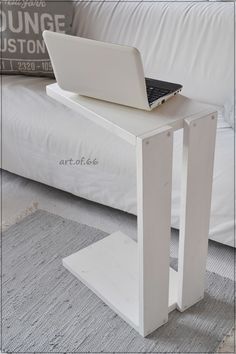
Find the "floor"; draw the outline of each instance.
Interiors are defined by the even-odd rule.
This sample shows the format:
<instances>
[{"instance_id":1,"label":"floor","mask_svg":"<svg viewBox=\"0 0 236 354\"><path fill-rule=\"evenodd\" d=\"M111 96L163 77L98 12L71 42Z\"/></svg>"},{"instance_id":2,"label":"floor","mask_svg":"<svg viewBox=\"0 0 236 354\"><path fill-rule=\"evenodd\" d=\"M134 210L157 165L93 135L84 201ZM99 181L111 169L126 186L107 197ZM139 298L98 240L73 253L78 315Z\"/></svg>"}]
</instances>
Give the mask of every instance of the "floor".
<instances>
[{"instance_id":1,"label":"floor","mask_svg":"<svg viewBox=\"0 0 236 354\"><path fill-rule=\"evenodd\" d=\"M69 219L98 228L109 233L120 230L134 239L136 238L136 217L132 215L88 201L84 199L76 197L67 193L33 181L23 178L7 172L3 170L2 177L2 217L3 229L9 226L22 218L37 209L42 209ZM234 252L233 248L211 241L209 243L209 253L207 265L208 270L229 278L234 280ZM178 230L172 230L171 245L171 257L177 257L178 251ZM220 348L220 352L226 352L233 347L233 333L226 338L225 344Z\"/></svg>"}]
</instances>

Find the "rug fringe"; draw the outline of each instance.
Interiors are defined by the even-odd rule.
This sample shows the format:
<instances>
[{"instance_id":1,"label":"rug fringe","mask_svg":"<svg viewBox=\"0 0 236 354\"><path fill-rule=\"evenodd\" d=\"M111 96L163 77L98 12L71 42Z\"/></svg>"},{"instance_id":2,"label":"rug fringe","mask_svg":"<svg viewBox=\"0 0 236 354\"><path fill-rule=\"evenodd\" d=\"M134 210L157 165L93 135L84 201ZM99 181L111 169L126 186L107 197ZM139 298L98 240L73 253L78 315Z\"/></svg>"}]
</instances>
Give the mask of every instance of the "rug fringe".
<instances>
[{"instance_id":1,"label":"rug fringe","mask_svg":"<svg viewBox=\"0 0 236 354\"><path fill-rule=\"evenodd\" d=\"M235 330L236 324L225 337L224 337L217 350L216 353L234 353L234 340ZM229 341L232 339L232 342Z\"/></svg>"},{"instance_id":2,"label":"rug fringe","mask_svg":"<svg viewBox=\"0 0 236 354\"><path fill-rule=\"evenodd\" d=\"M2 223L2 232L6 231L8 228L15 224L19 222L27 216L33 214L34 212L38 210L39 203L37 202L33 202L30 206L26 208L22 211L18 215L11 219Z\"/></svg>"}]
</instances>

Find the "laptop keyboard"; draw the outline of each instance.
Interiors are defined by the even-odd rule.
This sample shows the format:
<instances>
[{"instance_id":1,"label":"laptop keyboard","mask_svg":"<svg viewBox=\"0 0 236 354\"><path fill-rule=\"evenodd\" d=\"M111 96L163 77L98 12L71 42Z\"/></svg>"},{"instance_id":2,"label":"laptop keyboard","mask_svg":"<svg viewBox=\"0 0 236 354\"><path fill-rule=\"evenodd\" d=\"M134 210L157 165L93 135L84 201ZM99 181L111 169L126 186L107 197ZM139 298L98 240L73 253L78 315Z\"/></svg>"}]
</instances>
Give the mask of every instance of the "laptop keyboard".
<instances>
[{"instance_id":1,"label":"laptop keyboard","mask_svg":"<svg viewBox=\"0 0 236 354\"><path fill-rule=\"evenodd\" d=\"M170 91L172 90L156 87L148 86L147 88L147 92L148 100L149 104L153 103L153 102L162 97L172 92Z\"/></svg>"}]
</instances>

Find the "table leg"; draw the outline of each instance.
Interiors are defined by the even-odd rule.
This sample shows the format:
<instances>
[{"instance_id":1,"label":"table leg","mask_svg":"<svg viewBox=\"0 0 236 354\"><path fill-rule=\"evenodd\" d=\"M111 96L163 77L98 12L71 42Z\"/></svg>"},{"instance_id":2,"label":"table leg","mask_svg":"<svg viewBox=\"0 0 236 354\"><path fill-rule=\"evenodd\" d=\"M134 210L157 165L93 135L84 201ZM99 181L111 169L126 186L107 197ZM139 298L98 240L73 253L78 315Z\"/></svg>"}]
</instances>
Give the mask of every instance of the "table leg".
<instances>
[{"instance_id":1,"label":"table leg","mask_svg":"<svg viewBox=\"0 0 236 354\"><path fill-rule=\"evenodd\" d=\"M198 119L190 118L185 120L184 125L183 160L182 185L180 224L179 255L179 265L178 270L179 278L178 301L178 308L183 311L203 298L204 294L204 283L208 245L209 224L212 186L213 168L215 144L217 113L215 113Z\"/></svg>"},{"instance_id":2,"label":"table leg","mask_svg":"<svg viewBox=\"0 0 236 354\"><path fill-rule=\"evenodd\" d=\"M170 226L171 216L171 191L172 169L173 132L170 127L165 128L152 133L137 138L137 187L138 241L139 279L139 332L142 336L146 336L153 331L168 321L169 277Z\"/></svg>"}]
</instances>

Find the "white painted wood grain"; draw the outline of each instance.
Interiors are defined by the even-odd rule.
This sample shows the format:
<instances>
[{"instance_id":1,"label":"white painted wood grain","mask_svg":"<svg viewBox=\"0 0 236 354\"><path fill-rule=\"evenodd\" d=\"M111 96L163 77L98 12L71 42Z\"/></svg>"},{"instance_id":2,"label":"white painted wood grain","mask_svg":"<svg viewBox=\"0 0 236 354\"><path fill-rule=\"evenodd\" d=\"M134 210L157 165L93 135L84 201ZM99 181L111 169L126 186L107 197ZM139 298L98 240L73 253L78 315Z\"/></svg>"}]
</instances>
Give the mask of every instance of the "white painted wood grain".
<instances>
[{"instance_id":1,"label":"white painted wood grain","mask_svg":"<svg viewBox=\"0 0 236 354\"><path fill-rule=\"evenodd\" d=\"M137 138L137 191L138 237L139 259L139 292L140 296L139 311L139 331L144 337L168 321L168 304L169 282L169 264L171 221L171 204L172 170L173 134L172 128L168 126L150 134Z\"/></svg>"},{"instance_id":2,"label":"white painted wood grain","mask_svg":"<svg viewBox=\"0 0 236 354\"><path fill-rule=\"evenodd\" d=\"M210 213L212 184L215 143L217 116L216 112L198 119L192 118L185 120L184 133L182 187L182 195L179 248L179 277L178 306L181 311L185 310L203 298L204 294L204 280L208 247L208 240Z\"/></svg>"},{"instance_id":3,"label":"white painted wood grain","mask_svg":"<svg viewBox=\"0 0 236 354\"><path fill-rule=\"evenodd\" d=\"M96 294L113 310L129 324L139 332L139 286L138 247L137 242L120 232L116 232L101 240L63 259L63 265L74 275ZM170 268L170 280L169 311L175 309L177 305L177 294L178 276L177 272Z\"/></svg>"},{"instance_id":4,"label":"white painted wood grain","mask_svg":"<svg viewBox=\"0 0 236 354\"><path fill-rule=\"evenodd\" d=\"M162 105L151 111L146 111L129 107L103 101L91 98L81 96L77 94L63 90L57 84L47 85L46 91L48 95L63 104L77 112L82 114L95 123L107 129L112 133L127 141L132 145L136 145L136 137L159 129L167 125L171 126L175 130L182 128L184 119L193 115L204 114L204 112L212 112L212 106L195 101L179 94L175 96Z\"/></svg>"}]
</instances>

